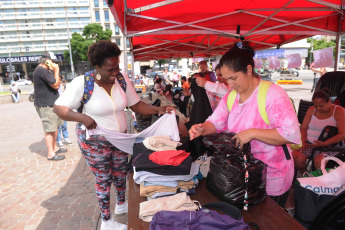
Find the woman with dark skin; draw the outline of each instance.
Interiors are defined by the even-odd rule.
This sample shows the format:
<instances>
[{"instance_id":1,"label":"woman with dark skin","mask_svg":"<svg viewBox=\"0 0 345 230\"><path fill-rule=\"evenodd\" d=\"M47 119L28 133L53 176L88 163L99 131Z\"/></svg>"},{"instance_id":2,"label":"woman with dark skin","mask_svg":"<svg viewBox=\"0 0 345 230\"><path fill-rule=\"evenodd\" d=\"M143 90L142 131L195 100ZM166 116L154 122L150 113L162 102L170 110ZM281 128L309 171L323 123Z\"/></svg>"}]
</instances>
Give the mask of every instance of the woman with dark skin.
<instances>
[{"instance_id":1,"label":"woman with dark skin","mask_svg":"<svg viewBox=\"0 0 345 230\"><path fill-rule=\"evenodd\" d=\"M85 76L94 77L94 83L93 92L89 101L83 105L82 113L72 111L80 107L82 98L84 93L84 77L78 77L73 80L64 93L56 102L54 108L54 112L63 120L79 122L76 129L78 138L78 143L85 159L96 178L96 194L98 198L101 211L102 223L101 230L114 229L123 229L127 227L111 220L110 205L110 189L112 182L116 190L116 201L115 214L121 214L129 212L127 202L125 202L126 178L128 167L128 154L120 150L107 140L107 135L116 135L116 133L125 133L127 128L127 122L124 110L127 106L136 113L144 115L169 113L174 109L171 107L155 107L142 102L136 94L134 89L129 79L124 73L120 74L119 63L119 56L121 52L117 45L109 41L100 41L89 46L88 57L90 64L96 68L85 74ZM110 131L111 134L96 134L103 129ZM92 130L93 134L87 139L86 130Z\"/></svg>"}]
</instances>

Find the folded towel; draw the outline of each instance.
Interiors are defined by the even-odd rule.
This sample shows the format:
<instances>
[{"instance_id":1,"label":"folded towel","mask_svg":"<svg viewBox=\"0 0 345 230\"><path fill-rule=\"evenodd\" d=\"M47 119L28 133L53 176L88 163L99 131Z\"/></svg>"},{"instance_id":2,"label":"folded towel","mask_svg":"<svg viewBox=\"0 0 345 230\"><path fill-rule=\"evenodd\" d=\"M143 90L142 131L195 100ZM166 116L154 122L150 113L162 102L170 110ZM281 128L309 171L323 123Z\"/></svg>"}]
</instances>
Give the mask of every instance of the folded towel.
<instances>
[{"instance_id":1,"label":"folded towel","mask_svg":"<svg viewBox=\"0 0 345 230\"><path fill-rule=\"evenodd\" d=\"M142 141L146 148L150 149L154 151L171 150L176 150L176 147L183 145L179 142L175 141L171 141L170 137L168 136L153 136L149 137L144 139L146 140Z\"/></svg>"},{"instance_id":2,"label":"folded towel","mask_svg":"<svg viewBox=\"0 0 345 230\"><path fill-rule=\"evenodd\" d=\"M177 187L172 187L156 185L148 186L143 186L142 182L140 185L140 196L151 196L156 193L161 192L175 192L179 189L187 190L193 188L194 184L194 181L192 180L188 181L178 181L178 183Z\"/></svg>"},{"instance_id":3,"label":"folded towel","mask_svg":"<svg viewBox=\"0 0 345 230\"><path fill-rule=\"evenodd\" d=\"M177 166L181 164L190 154L191 153L188 153L183 150L164 150L166 151L161 151L155 152L149 155L149 160L150 160L155 163L161 165L170 165Z\"/></svg>"},{"instance_id":4,"label":"folded towel","mask_svg":"<svg viewBox=\"0 0 345 230\"><path fill-rule=\"evenodd\" d=\"M150 222L151 221L154 214L160 211L182 211L186 210L190 211L194 211L199 208L198 207L190 198L185 192L171 196L158 198L156 199L147 201L140 203L139 218L146 222Z\"/></svg>"}]
</instances>

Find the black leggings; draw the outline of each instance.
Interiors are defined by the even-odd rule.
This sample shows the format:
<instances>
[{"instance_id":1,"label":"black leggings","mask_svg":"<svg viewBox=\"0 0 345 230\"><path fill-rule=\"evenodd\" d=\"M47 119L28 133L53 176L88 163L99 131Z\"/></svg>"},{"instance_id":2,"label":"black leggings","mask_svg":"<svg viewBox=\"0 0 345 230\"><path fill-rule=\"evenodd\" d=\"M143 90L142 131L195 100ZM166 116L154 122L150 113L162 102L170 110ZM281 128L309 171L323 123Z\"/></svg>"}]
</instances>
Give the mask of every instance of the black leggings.
<instances>
[{"instance_id":1,"label":"black leggings","mask_svg":"<svg viewBox=\"0 0 345 230\"><path fill-rule=\"evenodd\" d=\"M283 194L279 196L268 196L272 199L284 209L285 209L285 207L289 194L290 188L288 191Z\"/></svg>"}]
</instances>

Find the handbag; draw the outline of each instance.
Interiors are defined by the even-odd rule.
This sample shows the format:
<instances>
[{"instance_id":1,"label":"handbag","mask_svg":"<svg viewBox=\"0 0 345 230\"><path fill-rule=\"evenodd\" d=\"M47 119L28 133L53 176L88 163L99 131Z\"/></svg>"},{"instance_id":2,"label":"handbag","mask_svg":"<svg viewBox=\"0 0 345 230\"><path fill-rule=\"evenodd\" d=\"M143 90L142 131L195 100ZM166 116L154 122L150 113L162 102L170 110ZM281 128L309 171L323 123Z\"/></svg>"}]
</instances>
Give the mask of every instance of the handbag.
<instances>
[{"instance_id":1,"label":"handbag","mask_svg":"<svg viewBox=\"0 0 345 230\"><path fill-rule=\"evenodd\" d=\"M266 178L267 166L262 161L255 159L251 153L250 144L248 143L244 145L241 151L236 145L236 141L230 139L236 134L232 133L219 133L205 136L203 141L208 155L212 155L210 163L210 170L207 176L206 184L206 188L217 197L221 200L241 208L247 209L248 205L258 204L266 198Z\"/></svg>"},{"instance_id":2,"label":"handbag","mask_svg":"<svg viewBox=\"0 0 345 230\"><path fill-rule=\"evenodd\" d=\"M202 208L198 211L183 211L179 212L165 211L158 212L154 215L150 224L150 230L179 230L183 229L196 230L250 230L249 226L243 220L243 218L239 209L227 203L221 202L213 202L202 206ZM208 208L213 208L221 211L227 215L222 215L215 211Z\"/></svg>"},{"instance_id":3,"label":"handbag","mask_svg":"<svg viewBox=\"0 0 345 230\"><path fill-rule=\"evenodd\" d=\"M301 186L312 191L317 194L337 195L340 191L344 190L345 180L345 162L343 162L339 159L335 157L325 157L321 162L321 168L322 174L317 177L303 177L297 179ZM339 167L335 169L330 170L327 172L325 168L326 161L334 161L338 163Z\"/></svg>"},{"instance_id":4,"label":"handbag","mask_svg":"<svg viewBox=\"0 0 345 230\"><path fill-rule=\"evenodd\" d=\"M294 185L295 208L295 218L305 224L310 224L321 210L335 199L336 199L336 196L330 195L321 195L317 194L310 190L303 187L296 181Z\"/></svg>"}]
</instances>

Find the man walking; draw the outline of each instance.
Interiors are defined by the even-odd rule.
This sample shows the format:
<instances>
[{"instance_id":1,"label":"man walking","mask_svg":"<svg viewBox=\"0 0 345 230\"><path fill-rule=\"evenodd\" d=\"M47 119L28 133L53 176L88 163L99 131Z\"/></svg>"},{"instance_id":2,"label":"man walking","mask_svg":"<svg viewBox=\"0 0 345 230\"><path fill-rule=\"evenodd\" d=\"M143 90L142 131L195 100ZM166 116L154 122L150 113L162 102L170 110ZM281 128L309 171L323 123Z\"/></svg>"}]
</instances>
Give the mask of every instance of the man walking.
<instances>
[{"instance_id":1,"label":"man walking","mask_svg":"<svg viewBox=\"0 0 345 230\"><path fill-rule=\"evenodd\" d=\"M34 104L39 115L40 116L45 134L45 140L48 151L48 155L47 159L56 161L65 159L65 155L58 155L56 154L68 151L65 149L58 149L56 145L56 141L58 126L63 124L63 122L53 111L53 107L56 100L59 97L58 90L60 86L59 68L58 64L53 62L58 61L55 55L51 52L45 52L39 60L40 64L36 68L33 74L34 90L35 95L35 99Z\"/></svg>"},{"instance_id":2,"label":"man walking","mask_svg":"<svg viewBox=\"0 0 345 230\"><path fill-rule=\"evenodd\" d=\"M13 103L19 103L19 98L20 100L18 85L17 86L16 82L13 81L10 87L11 95L12 95Z\"/></svg>"}]
</instances>

